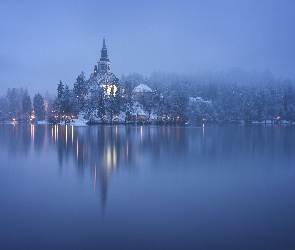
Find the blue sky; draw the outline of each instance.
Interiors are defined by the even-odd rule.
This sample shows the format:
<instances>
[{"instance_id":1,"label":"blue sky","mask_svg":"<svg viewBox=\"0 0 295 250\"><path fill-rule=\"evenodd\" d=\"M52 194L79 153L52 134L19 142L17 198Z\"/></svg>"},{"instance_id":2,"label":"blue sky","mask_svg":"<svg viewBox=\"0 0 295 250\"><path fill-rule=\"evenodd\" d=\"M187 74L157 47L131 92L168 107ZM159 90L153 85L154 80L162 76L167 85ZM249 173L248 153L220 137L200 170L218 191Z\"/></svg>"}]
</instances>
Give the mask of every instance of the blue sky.
<instances>
[{"instance_id":1,"label":"blue sky","mask_svg":"<svg viewBox=\"0 0 295 250\"><path fill-rule=\"evenodd\" d=\"M280 0L276 1L268 0L208 0L204 1L192 0L175 1L157 0L144 1L126 0L112 0L64 1L10 0L1 3L0 14L0 95L5 94L8 87L27 87L31 95L38 92L43 93L47 90L56 95L56 87L60 80L72 87L78 75L83 70L88 78L94 66L99 59L103 36L105 36L112 70L118 77L134 72L148 76L154 71L162 70L167 72L194 73L206 70L218 71L236 67L249 71L256 70L260 71L269 70L278 77L295 79L295 1Z\"/></svg>"}]
</instances>

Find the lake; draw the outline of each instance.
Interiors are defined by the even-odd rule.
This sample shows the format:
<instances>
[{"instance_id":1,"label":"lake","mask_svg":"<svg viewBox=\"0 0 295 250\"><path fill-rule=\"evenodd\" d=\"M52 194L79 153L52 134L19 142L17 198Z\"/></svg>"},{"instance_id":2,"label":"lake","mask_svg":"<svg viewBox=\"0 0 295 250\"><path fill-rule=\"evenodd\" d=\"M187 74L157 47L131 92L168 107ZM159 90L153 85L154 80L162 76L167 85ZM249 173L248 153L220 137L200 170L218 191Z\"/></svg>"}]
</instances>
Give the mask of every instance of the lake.
<instances>
[{"instance_id":1,"label":"lake","mask_svg":"<svg viewBox=\"0 0 295 250\"><path fill-rule=\"evenodd\" d=\"M295 126L289 125L206 125L198 127L160 126L75 126L14 124L0 124L0 249L295 249Z\"/></svg>"}]
</instances>

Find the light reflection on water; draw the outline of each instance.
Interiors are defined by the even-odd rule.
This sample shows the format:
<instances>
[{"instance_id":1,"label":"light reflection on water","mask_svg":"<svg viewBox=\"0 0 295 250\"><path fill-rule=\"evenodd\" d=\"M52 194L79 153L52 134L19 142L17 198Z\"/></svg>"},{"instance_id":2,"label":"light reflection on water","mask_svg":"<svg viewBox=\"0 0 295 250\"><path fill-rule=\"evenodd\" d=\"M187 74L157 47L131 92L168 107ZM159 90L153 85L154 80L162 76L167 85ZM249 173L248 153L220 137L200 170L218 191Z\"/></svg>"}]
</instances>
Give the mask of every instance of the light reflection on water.
<instances>
[{"instance_id":1,"label":"light reflection on water","mask_svg":"<svg viewBox=\"0 0 295 250\"><path fill-rule=\"evenodd\" d=\"M228 247L233 248L268 248L268 246L283 247L293 246L293 237L287 237L295 232L295 196L294 191L295 131L294 126L250 126L238 125L189 127L141 126L104 126L82 127L51 125L19 125L0 125L0 140L1 157L0 172L1 202L9 201L0 211L6 215L0 228L0 232L5 231L4 249L13 241L14 248L24 244L60 249L64 247L93 249L97 247L124 248L180 249ZM26 236L19 238L12 234L13 230ZM15 210L16 203L28 211ZM43 224L35 224L27 221L39 221L42 217ZM40 207L36 213L27 212ZM64 233L65 228L72 233ZM34 235L39 235L38 240Z\"/></svg>"}]
</instances>

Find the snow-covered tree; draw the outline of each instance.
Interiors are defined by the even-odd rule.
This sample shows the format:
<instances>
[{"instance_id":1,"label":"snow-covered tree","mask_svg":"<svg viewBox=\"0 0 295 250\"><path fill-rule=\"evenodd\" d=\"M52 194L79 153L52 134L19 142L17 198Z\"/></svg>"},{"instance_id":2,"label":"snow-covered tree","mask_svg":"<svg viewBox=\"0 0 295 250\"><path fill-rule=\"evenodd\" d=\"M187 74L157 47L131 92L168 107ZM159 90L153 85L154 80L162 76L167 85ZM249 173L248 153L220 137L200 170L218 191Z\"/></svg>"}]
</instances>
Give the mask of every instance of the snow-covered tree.
<instances>
[{"instance_id":1,"label":"snow-covered tree","mask_svg":"<svg viewBox=\"0 0 295 250\"><path fill-rule=\"evenodd\" d=\"M57 88L57 96L55 100L55 104L56 108L60 113L61 110L61 105L62 105L61 101L64 91L64 86L62 82L63 81L60 81Z\"/></svg>"},{"instance_id":2,"label":"snow-covered tree","mask_svg":"<svg viewBox=\"0 0 295 250\"><path fill-rule=\"evenodd\" d=\"M294 121L295 102L295 98L294 89L292 85L290 80L289 80L285 82L284 86L283 101L284 113L284 117L285 119L290 121Z\"/></svg>"},{"instance_id":3,"label":"snow-covered tree","mask_svg":"<svg viewBox=\"0 0 295 250\"><path fill-rule=\"evenodd\" d=\"M77 106L79 110L84 110L85 106L85 99L88 94L88 88L87 83L85 79L84 72L82 71L80 75L77 77L76 82L73 89L74 95L77 101Z\"/></svg>"},{"instance_id":4,"label":"snow-covered tree","mask_svg":"<svg viewBox=\"0 0 295 250\"><path fill-rule=\"evenodd\" d=\"M117 85L117 91L115 91L115 85L111 85L110 88L110 94L106 96L105 95L106 112L108 115L112 124L114 117L114 116L119 114L121 109L121 101L122 99L121 94L121 90L119 85Z\"/></svg>"},{"instance_id":5,"label":"snow-covered tree","mask_svg":"<svg viewBox=\"0 0 295 250\"><path fill-rule=\"evenodd\" d=\"M96 88L92 88L90 92L90 95L87 101L87 113L89 118L94 120L98 118L102 119L103 121L105 114L105 100L104 89L101 87L97 86Z\"/></svg>"},{"instance_id":6,"label":"snow-covered tree","mask_svg":"<svg viewBox=\"0 0 295 250\"><path fill-rule=\"evenodd\" d=\"M17 119L21 118L22 110L22 102L23 96L26 91L22 88L18 89L14 88L10 89L10 87L7 92L7 93L6 97L8 101L8 105L9 109L8 116L10 119L13 118Z\"/></svg>"},{"instance_id":7,"label":"snow-covered tree","mask_svg":"<svg viewBox=\"0 0 295 250\"><path fill-rule=\"evenodd\" d=\"M125 121L127 122L131 122L132 120L132 115L134 111L134 103L132 98L133 90L134 86L133 86L132 82L128 81L127 80L124 84L122 93L124 98L122 98L122 111L125 112Z\"/></svg>"},{"instance_id":8,"label":"snow-covered tree","mask_svg":"<svg viewBox=\"0 0 295 250\"><path fill-rule=\"evenodd\" d=\"M72 91L66 83L63 93L60 99L60 110L62 114L67 116L69 115L76 114L77 112L75 103L75 99Z\"/></svg>"},{"instance_id":9,"label":"snow-covered tree","mask_svg":"<svg viewBox=\"0 0 295 250\"><path fill-rule=\"evenodd\" d=\"M33 103L35 115L38 121L46 119L45 118L45 112L44 99L41 94L37 93L34 97L34 101Z\"/></svg>"},{"instance_id":10,"label":"snow-covered tree","mask_svg":"<svg viewBox=\"0 0 295 250\"><path fill-rule=\"evenodd\" d=\"M9 106L7 98L5 96L1 96L3 97L0 97L0 121L3 122L4 122L4 121L7 117L8 111L9 113Z\"/></svg>"},{"instance_id":11,"label":"snow-covered tree","mask_svg":"<svg viewBox=\"0 0 295 250\"><path fill-rule=\"evenodd\" d=\"M32 107L31 99L28 93L29 92L25 92L24 97L23 95L22 106L22 111L25 121L27 121L31 113Z\"/></svg>"},{"instance_id":12,"label":"snow-covered tree","mask_svg":"<svg viewBox=\"0 0 295 250\"><path fill-rule=\"evenodd\" d=\"M58 93L57 97L60 98L63 94L64 90L64 86L61 80L58 85L57 92Z\"/></svg>"},{"instance_id":13,"label":"snow-covered tree","mask_svg":"<svg viewBox=\"0 0 295 250\"><path fill-rule=\"evenodd\" d=\"M172 103L172 115L174 122L181 123L185 122L188 120L187 113L188 103L189 99L187 93L181 93L177 92L179 93L174 93L172 97L173 98Z\"/></svg>"},{"instance_id":14,"label":"snow-covered tree","mask_svg":"<svg viewBox=\"0 0 295 250\"><path fill-rule=\"evenodd\" d=\"M206 101L199 97L195 98L191 97L189 98L188 113L188 118L190 122L197 123L203 123L207 121L215 121L216 119L216 113L213 106L211 101Z\"/></svg>"}]
</instances>

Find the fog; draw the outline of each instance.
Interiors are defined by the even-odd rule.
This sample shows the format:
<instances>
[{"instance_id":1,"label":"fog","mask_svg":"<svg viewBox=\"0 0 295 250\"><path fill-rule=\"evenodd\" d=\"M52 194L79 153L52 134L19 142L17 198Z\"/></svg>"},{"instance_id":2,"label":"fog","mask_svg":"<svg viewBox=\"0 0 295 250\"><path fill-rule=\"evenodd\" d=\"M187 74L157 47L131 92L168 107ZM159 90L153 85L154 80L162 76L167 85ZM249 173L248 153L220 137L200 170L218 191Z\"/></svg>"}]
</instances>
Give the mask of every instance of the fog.
<instances>
[{"instance_id":1,"label":"fog","mask_svg":"<svg viewBox=\"0 0 295 250\"><path fill-rule=\"evenodd\" d=\"M82 70L87 77L92 73L93 67L99 60L103 36L105 39L111 64L111 71L119 77L134 72L148 76L155 71L190 74L206 71L225 71L236 66L247 71L269 71L277 77L295 79L295 36L294 1L256 1L252 0L244 1L192 1L137 1L133 0L121 1L116 0L104 1L58 1L42 2L34 0L22 1L13 0L1 3L0 16L0 95L5 94L8 87L27 87L31 95L37 92L43 93L47 90L54 95L60 79L71 87Z\"/></svg>"}]
</instances>

